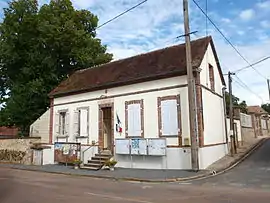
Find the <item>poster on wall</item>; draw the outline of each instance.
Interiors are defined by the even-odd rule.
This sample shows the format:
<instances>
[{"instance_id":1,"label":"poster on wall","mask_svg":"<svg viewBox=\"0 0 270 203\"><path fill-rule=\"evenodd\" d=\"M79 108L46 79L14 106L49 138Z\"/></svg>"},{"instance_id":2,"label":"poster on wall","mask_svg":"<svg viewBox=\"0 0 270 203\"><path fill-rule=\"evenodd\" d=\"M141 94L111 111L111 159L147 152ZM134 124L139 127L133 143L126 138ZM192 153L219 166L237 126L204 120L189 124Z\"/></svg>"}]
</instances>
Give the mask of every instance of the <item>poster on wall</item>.
<instances>
[{"instance_id":1,"label":"poster on wall","mask_svg":"<svg viewBox=\"0 0 270 203\"><path fill-rule=\"evenodd\" d=\"M130 154L130 139L117 139L115 140L116 154Z\"/></svg>"},{"instance_id":2,"label":"poster on wall","mask_svg":"<svg viewBox=\"0 0 270 203\"><path fill-rule=\"evenodd\" d=\"M149 139L148 142L148 153L149 155L158 156L165 156L166 154L166 140L164 139Z\"/></svg>"},{"instance_id":3,"label":"poster on wall","mask_svg":"<svg viewBox=\"0 0 270 203\"><path fill-rule=\"evenodd\" d=\"M134 155L147 155L147 140L145 139L131 139L131 154Z\"/></svg>"}]
</instances>

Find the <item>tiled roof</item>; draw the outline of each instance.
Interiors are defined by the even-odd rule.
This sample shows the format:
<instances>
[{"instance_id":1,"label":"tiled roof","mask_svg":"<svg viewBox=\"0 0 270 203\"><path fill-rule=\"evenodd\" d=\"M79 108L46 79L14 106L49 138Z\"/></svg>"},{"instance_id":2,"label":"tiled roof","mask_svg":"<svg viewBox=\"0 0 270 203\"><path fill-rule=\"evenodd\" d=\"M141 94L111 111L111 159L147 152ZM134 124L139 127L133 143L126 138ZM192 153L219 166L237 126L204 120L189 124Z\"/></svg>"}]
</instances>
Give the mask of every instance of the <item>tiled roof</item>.
<instances>
[{"instance_id":1,"label":"tiled roof","mask_svg":"<svg viewBox=\"0 0 270 203\"><path fill-rule=\"evenodd\" d=\"M247 109L248 113L263 114L268 114L264 109L259 106L248 106Z\"/></svg>"},{"instance_id":2,"label":"tiled roof","mask_svg":"<svg viewBox=\"0 0 270 203\"><path fill-rule=\"evenodd\" d=\"M3 136L16 136L18 133L18 129L14 127L10 127L0 126L0 137Z\"/></svg>"},{"instance_id":3,"label":"tiled roof","mask_svg":"<svg viewBox=\"0 0 270 203\"><path fill-rule=\"evenodd\" d=\"M186 66L185 44L181 44L162 49L124 59L115 61L95 67L77 71L64 81L49 94L50 97L57 97L66 95L103 89L142 82L164 78L183 75L187 75ZM192 64L194 68L199 67L204 56L208 44L211 43L218 66L219 72L224 85L224 80L211 37L205 37L191 42L192 58Z\"/></svg>"}]
</instances>

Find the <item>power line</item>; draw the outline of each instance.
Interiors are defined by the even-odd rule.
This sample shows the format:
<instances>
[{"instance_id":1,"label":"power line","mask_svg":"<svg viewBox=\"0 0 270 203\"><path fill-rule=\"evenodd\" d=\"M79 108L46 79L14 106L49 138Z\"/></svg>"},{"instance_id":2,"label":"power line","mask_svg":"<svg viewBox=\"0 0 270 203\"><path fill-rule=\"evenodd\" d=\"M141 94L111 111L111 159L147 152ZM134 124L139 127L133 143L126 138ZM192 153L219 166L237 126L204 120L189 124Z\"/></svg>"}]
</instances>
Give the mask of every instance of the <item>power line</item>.
<instances>
[{"instance_id":1,"label":"power line","mask_svg":"<svg viewBox=\"0 0 270 203\"><path fill-rule=\"evenodd\" d=\"M249 88L235 73L235 77L239 80L237 81L238 80L233 80L237 83L243 88L247 90L258 97L262 102L263 104L263 98Z\"/></svg>"},{"instance_id":2,"label":"power line","mask_svg":"<svg viewBox=\"0 0 270 203\"><path fill-rule=\"evenodd\" d=\"M270 56L268 56L264 58L259 60L259 61L253 63L252 66L254 66L270 58ZM235 72L236 73L246 69L250 68L250 66L246 66L246 67L241 68L233 72Z\"/></svg>"},{"instance_id":3,"label":"power line","mask_svg":"<svg viewBox=\"0 0 270 203\"><path fill-rule=\"evenodd\" d=\"M173 41L171 40L176 40L186 36L189 35L195 34L194 35L199 31L193 31L187 34L183 34L173 38L165 42L166 43Z\"/></svg>"},{"instance_id":4,"label":"power line","mask_svg":"<svg viewBox=\"0 0 270 203\"><path fill-rule=\"evenodd\" d=\"M141 2L132 7L116 16L100 25L94 30L96 30L111 22L116 19L132 10L143 4L147 2L149 0L145 0Z\"/></svg>"},{"instance_id":5,"label":"power line","mask_svg":"<svg viewBox=\"0 0 270 203\"><path fill-rule=\"evenodd\" d=\"M263 75L250 64L249 62L240 52L230 41L217 26L211 19L207 14L200 6L195 0L193 0L194 3L201 11L206 17L209 21L216 29L229 44L236 52L249 66L261 76L265 79L268 79Z\"/></svg>"}]
</instances>

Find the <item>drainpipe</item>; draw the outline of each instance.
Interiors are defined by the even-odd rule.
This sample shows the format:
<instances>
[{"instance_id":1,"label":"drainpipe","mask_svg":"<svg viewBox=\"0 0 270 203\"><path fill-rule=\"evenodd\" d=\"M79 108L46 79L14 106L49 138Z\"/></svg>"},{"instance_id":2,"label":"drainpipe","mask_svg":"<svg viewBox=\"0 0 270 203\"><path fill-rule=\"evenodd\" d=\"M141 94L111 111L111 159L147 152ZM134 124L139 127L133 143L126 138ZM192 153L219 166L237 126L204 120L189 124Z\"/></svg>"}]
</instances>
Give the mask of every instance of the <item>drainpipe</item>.
<instances>
[{"instance_id":1,"label":"drainpipe","mask_svg":"<svg viewBox=\"0 0 270 203\"><path fill-rule=\"evenodd\" d=\"M223 96L223 100L224 114L224 119L225 129L226 141L228 149L229 151L228 140L228 135L227 124L227 120L226 105L226 100L225 93L226 87L223 87L222 90Z\"/></svg>"}]
</instances>

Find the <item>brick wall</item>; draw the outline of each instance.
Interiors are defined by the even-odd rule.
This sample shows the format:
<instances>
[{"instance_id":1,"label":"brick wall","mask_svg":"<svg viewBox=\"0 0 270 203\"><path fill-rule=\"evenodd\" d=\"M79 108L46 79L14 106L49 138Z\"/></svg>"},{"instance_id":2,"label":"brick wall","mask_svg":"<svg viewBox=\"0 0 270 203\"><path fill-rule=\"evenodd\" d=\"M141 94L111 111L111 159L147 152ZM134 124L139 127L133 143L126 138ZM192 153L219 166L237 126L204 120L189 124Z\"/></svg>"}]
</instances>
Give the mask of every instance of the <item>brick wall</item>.
<instances>
[{"instance_id":1,"label":"brick wall","mask_svg":"<svg viewBox=\"0 0 270 203\"><path fill-rule=\"evenodd\" d=\"M32 143L40 142L40 138L18 138L16 139L0 139L0 162L23 163L22 164L30 165L32 161L32 149L30 149Z\"/></svg>"}]
</instances>

